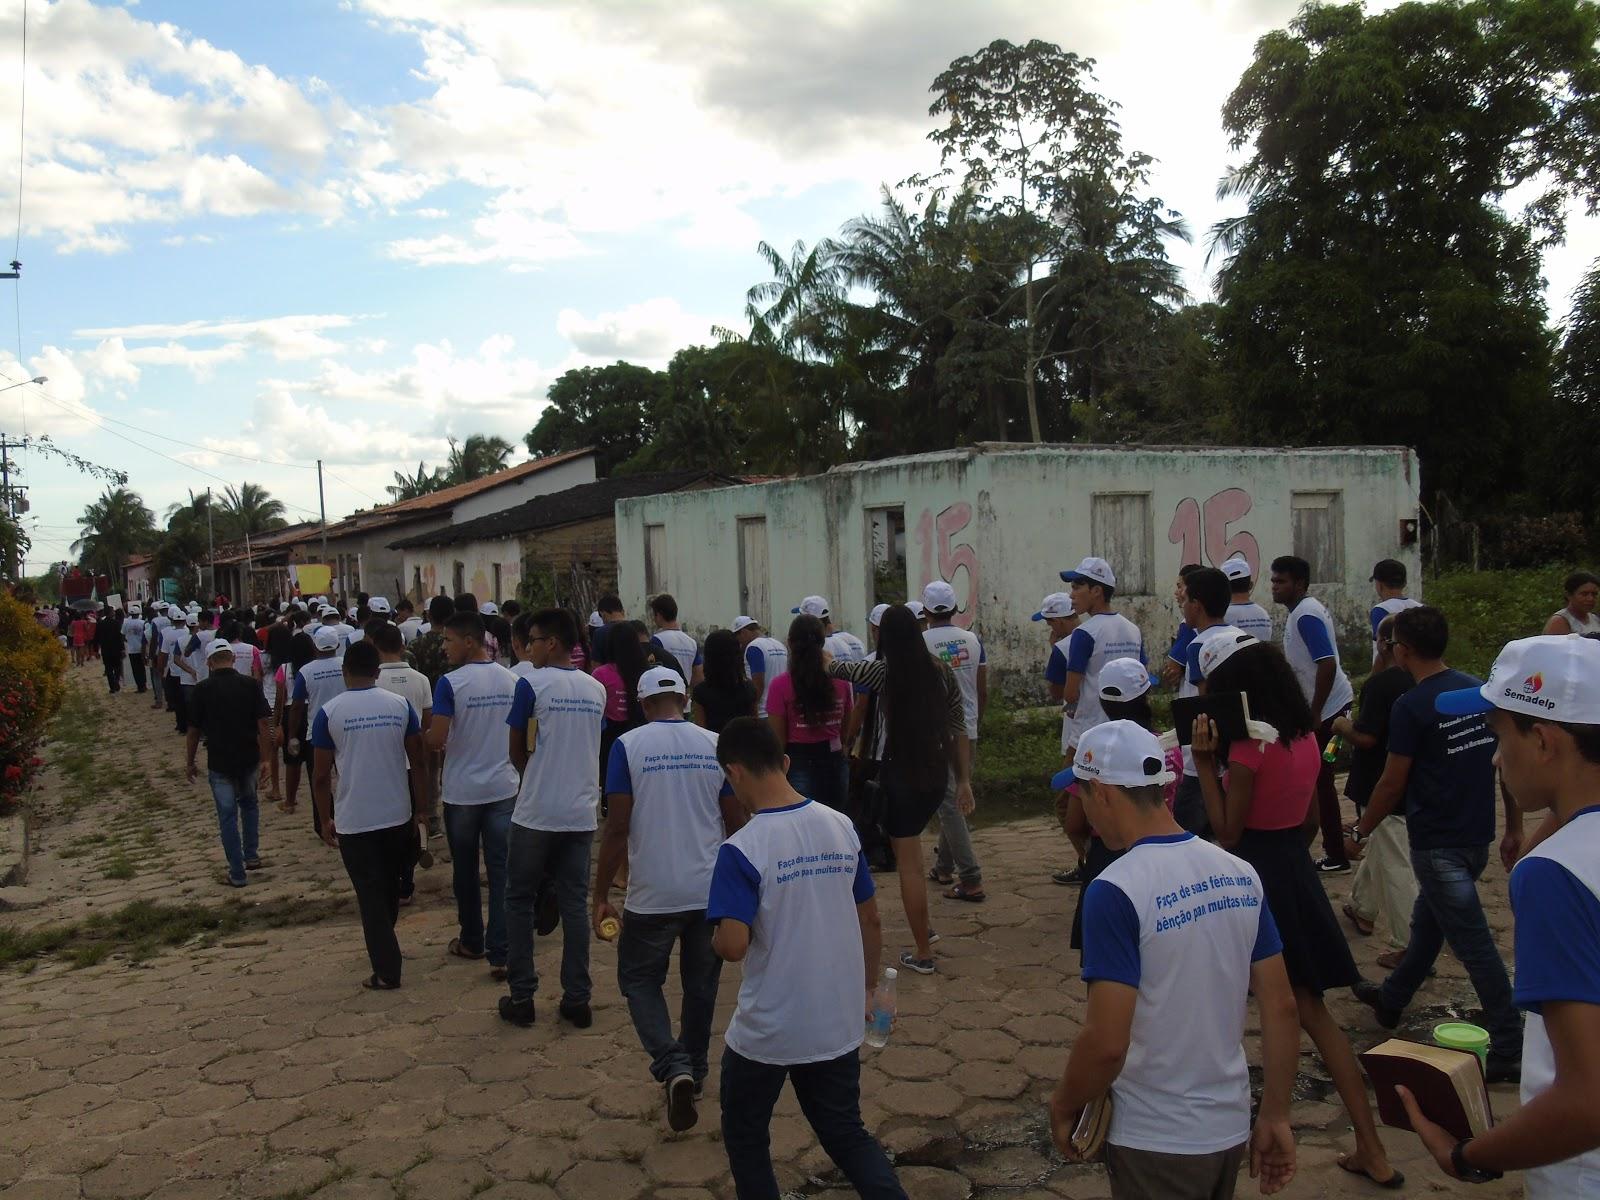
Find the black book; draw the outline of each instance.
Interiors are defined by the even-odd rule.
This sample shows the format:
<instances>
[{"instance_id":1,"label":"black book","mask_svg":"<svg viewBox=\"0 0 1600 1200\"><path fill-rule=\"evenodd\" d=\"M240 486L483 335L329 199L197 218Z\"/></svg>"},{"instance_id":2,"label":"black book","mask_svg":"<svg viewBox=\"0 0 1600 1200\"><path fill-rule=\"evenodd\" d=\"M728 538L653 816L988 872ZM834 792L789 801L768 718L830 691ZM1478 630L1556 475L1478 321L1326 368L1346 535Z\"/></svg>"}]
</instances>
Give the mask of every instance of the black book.
<instances>
[{"instance_id":1,"label":"black book","mask_svg":"<svg viewBox=\"0 0 1600 1200\"><path fill-rule=\"evenodd\" d=\"M1249 715L1247 698L1243 692L1223 692L1174 699L1172 703L1174 730L1180 745L1186 746L1191 743L1194 723L1202 715L1209 716L1216 725L1219 737L1225 743L1249 740L1247 725Z\"/></svg>"}]
</instances>

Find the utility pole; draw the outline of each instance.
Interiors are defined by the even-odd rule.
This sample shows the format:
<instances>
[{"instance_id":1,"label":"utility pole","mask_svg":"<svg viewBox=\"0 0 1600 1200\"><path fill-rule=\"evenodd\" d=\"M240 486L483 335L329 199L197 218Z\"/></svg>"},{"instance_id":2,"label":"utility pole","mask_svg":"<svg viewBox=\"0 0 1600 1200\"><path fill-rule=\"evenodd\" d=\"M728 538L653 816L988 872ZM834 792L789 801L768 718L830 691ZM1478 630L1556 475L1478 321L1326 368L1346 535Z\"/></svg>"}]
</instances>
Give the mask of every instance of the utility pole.
<instances>
[{"instance_id":1,"label":"utility pole","mask_svg":"<svg viewBox=\"0 0 1600 1200\"><path fill-rule=\"evenodd\" d=\"M208 549L209 591L213 597L216 592L216 585L214 555L214 541L212 511L212 492L209 485L206 492L207 501ZM206 597L208 607L210 597Z\"/></svg>"},{"instance_id":2,"label":"utility pole","mask_svg":"<svg viewBox=\"0 0 1600 1200\"><path fill-rule=\"evenodd\" d=\"M24 449L25 441L9 441L4 434L0 432L0 504L4 505L5 514L15 525L18 509L19 493L27 490L21 486L13 488L10 483L9 460L9 449ZM2 565L5 577L14 580L18 578L19 566L12 551L8 549ZM26 501L22 511L26 511Z\"/></svg>"},{"instance_id":3,"label":"utility pole","mask_svg":"<svg viewBox=\"0 0 1600 1200\"><path fill-rule=\"evenodd\" d=\"M323 479L322 460L316 460L318 485L322 556L324 564L328 563L327 544L327 529ZM332 592L331 579L330 575L330 593Z\"/></svg>"}]
</instances>

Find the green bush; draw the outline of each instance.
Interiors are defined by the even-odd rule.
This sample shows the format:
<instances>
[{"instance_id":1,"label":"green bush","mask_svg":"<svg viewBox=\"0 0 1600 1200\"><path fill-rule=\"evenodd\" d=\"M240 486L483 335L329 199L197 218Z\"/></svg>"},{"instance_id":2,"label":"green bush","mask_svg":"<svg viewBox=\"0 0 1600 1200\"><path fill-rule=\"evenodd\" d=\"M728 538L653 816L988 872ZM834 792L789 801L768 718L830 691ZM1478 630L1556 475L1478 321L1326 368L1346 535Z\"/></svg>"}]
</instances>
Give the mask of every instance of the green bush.
<instances>
[{"instance_id":1,"label":"green bush","mask_svg":"<svg viewBox=\"0 0 1600 1200\"><path fill-rule=\"evenodd\" d=\"M1426 580L1422 598L1443 611L1450 625L1450 646L1446 657L1452 666L1485 678L1499 650L1510 640L1539 634L1552 614L1564 605L1563 583L1573 565L1553 565L1535 568L1488 571L1454 570Z\"/></svg>"}]
</instances>

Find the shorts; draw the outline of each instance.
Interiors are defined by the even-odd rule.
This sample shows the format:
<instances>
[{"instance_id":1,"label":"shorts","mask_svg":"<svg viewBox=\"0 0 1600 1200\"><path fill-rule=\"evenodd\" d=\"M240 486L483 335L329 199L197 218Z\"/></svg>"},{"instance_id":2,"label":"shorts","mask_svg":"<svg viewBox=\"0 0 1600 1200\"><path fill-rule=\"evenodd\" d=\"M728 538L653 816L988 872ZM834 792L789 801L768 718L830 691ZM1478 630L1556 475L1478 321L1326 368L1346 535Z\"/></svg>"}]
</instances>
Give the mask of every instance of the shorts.
<instances>
[{"instance_id":1,"label":"shorts","mask_svg":"<svg viewBox=\"0 0 1600 1200\"><path fill-rule=\"evenodd\" d=\"M884 821L885 832L892 839L919 837L923 833L942 803L947 789L943 780L930 788L913 788L905 784L891 762L884 762L881 769L880 780L886 799Z\"/></svg>"}]
</instances>

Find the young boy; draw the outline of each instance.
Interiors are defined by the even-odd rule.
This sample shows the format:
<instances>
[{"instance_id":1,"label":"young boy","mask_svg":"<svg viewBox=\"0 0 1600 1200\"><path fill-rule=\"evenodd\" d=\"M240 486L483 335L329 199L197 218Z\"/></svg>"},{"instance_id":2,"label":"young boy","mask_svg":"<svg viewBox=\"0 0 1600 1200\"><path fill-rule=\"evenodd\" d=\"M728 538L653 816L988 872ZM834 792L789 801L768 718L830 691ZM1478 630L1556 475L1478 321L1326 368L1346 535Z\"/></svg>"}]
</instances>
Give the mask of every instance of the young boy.
<instances>
[{"instance_id":1,"label":"young boy","mask_svg":"<svg viewBox=\"0 0 1600 1200\"><path fill-rule=\"evenodd\" d=\"M1600 982L1600 780L1600 642L1540 636L1508 643L1483 687L1439 694L1434 703L1443 714L1486 713L1499 745L1496 758L1505 786L1524 811L1549 811L1554 830L1514 867L1509 885L1515 920L1515 1004L1525 1012L1520 1109L1479 1137L1460 1141L1427 1118L1406 1088L1398 1089L1412 1124L1442 1171L1473 1184L1495 1179L1508 1170L1523 1169L1528 1200L1594 1200L1600 1192Z\"/></svg>"},{"instance_id":2,"label":"young boy","mask_svg":"<svg viewBox=\"0 0 1600 1200\"><path fill-rule=\"evenodd\" d=\"M727 1029L721 1075L722 1132L737 1195L743 1200L779 1196L768 1143L771 1115L786 1080L791 1082L802 1109L826 1152L862 1197L902 1200L905 1195L881 1146L865 1128L860 1113L860 1045L879 970L881 934L872 878L849 818L799 795L786 781L788 763L769 724L757 718L736 718L723 729L717 744L717 759L751 820L722 844L712 878L706 918L717 923L712 946L721 959L745 964L737 1007ZM795 860L816 865L796 869Z\"/></svg>"},{"instance_id":3,"label":"young boy","mask_svg":"<svg viewBox=\"0 0 1600 1200\"><path fill-rule=\"evenodd\" d=\"M1266 1195L1289 1185L1296 1167L1288 1107L1300 1047L1297 1009L1282 960L1282 943L1252 866L1181 829L1165 806L1162 787L1171 780L1158 738L1133 722L1119 719L1085 732L1070 772L1082 786L1086 813L1103 841L1126 852L1086 887L1083 898L1083 976L1089 988L1086 1018L1049 1107L1053 1137L1063 1156L1076 1160L1071 1138L1083 1109L1110 1089L1114 1102L1105 1151L1113 1200L1166 1200L1178 1196L1229 1200L1247 1147L1251 1174ZM1243 1038L1249 992L1259 1001L1264 1086L1254 1131L1250 1128L1250 1085Z\"/></svg>"}]
</instances>

